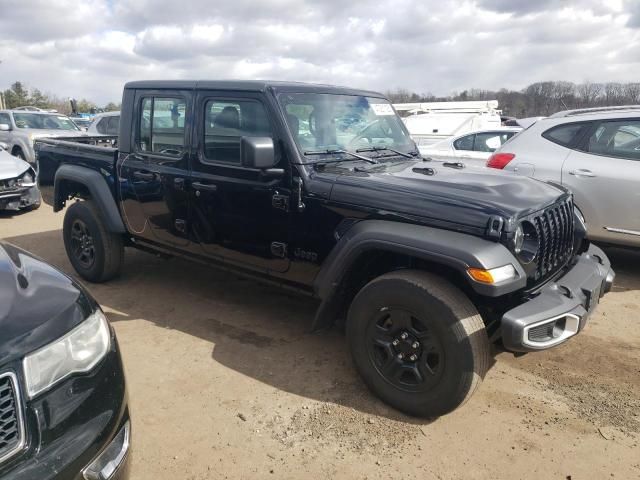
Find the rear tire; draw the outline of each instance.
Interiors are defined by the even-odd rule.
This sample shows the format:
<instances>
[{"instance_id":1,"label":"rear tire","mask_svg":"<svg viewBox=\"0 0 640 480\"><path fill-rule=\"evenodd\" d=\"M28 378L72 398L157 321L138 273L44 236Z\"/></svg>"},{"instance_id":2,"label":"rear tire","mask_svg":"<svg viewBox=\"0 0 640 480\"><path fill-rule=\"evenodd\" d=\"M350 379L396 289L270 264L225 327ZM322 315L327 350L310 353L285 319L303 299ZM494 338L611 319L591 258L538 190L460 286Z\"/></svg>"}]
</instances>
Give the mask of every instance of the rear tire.
<instances>
[{"instance_id":1,"label":"rear tire","mask_svg":"<svg viewBox=\"0 0 640 480\"><path fill-rule=\"evenodd\" d=\"M435 417L451 412L469 399L483 379L491 363L490 347L483 320L467 296L445 279L426 272L413 270L400 270L380 276L364 286L352 302L347 318L347 340L357 369L370 389L388 404L410 415L424 417Z\"/></svg>"},{"instance_id":2,"label":"rear tire","mask_svg":"<svg viewBox=\"0 0 640 480\"><path fill-rule=\"evenodd\" d=\"M123 236L109 232L106 228L100 212L92 200L75 203L68 208L64 218L63 235L66 252L74 268L80 276L89 281L96 283L104 282L114 278L120 274L124 258Z\"/></svg>"}]
</instances>

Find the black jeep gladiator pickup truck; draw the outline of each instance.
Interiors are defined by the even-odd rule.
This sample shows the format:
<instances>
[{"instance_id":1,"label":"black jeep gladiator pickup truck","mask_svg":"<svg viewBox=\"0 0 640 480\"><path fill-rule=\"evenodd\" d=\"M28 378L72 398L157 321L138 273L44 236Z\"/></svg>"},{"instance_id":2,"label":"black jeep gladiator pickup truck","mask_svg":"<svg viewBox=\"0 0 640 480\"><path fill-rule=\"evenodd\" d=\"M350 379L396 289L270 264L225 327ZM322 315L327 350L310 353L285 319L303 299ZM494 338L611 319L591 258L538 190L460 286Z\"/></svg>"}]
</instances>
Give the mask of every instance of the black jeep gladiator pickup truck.
<instances>
[{"instance_id":1,"label":"black jeep gladiator pickup truck","mask_svg":"<svg viewBox=\"0 0 640 480\"><path fill-rule=\"evenodd\" d=\"M436 163L423 158L388 100L379 93L321 85L249 81L142 81L125 84L117 149L51 139L37 141L38 160L55 164L54 211L62 210L69 199L81 199L66 210L63 232L65 248L75 269L84 278L98 283L115 277L123 266L124 246L216 264L316 296L320 301L313 327L320 330L345 319L346 334L355 365L369 387L386 402L408 414L434 417L451 411L470 397L490 366L490 343L499 341L509 351L522 352L552 348L580 332L603 294L610 289L615 275L605 254L585 239L585 226L575 214L571 194L558 186L522 177L465 171L459 164Z\"/></svg>"}]
</instances>

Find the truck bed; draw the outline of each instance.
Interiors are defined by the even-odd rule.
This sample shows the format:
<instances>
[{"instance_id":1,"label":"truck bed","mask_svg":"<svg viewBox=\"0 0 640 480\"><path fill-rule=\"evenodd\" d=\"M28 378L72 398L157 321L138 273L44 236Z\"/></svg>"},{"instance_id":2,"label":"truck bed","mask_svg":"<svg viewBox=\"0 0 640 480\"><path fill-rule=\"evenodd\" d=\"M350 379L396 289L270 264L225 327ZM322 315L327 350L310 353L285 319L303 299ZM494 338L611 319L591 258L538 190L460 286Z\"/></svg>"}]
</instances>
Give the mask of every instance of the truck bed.
<instances>
[{"instance_id":1,"label":"truck bed","mask_svg":"<svg viewBox=\"0 0 640 480\"><path fill-rule=\"evenodd\" d=\"M36 139L35 144L36 159L38 163L40 183L48 184L53 182L57 169L63 164L71 164L83 166L103 172L108 172L108 176L113 176L118 153L118 149L111 145L117 145L117 137L100 136L96 137L50 138Z\"/></svg>"}]
</instances>

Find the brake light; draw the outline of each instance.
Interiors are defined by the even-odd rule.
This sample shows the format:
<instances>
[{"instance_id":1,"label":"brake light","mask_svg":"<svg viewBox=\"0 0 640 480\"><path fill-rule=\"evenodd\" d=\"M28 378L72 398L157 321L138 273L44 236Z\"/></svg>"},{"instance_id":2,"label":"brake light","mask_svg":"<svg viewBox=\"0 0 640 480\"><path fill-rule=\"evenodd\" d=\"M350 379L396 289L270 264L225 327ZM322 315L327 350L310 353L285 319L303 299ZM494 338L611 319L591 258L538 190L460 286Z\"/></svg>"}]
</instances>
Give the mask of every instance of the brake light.
<instances>
[{"instance_id":1,"label":"brake light","mask_svg":"<svg viewBox=\"0 0 640 480\"><path fill-rule=\"evenodd\" d=\"M494 153L489 159L486 164L487 167L499 169L503 169L509 162L515 158L515 155L510 153Z\"/></svg>"}]
</instances>

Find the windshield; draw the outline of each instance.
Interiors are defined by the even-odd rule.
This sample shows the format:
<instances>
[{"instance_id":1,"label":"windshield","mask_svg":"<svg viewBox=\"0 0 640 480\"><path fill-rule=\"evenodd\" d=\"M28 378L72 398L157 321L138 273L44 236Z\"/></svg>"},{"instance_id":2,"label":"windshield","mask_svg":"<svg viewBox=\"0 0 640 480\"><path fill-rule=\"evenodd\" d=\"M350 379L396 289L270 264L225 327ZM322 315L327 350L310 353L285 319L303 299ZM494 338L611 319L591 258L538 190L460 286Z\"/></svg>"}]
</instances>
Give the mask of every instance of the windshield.
<instances>
[{"instance_id":1,"label":"windshield","mask_svg":"<svg viewBox=\"0 0 640 480\"><path fill-rule=\"evenodd\" d=\"M291 93L279 95L279 102L285 112L289 128L302 154L316 153L320 151L329 153L340 150L349 152L368 151L379 151L381 156L394 155L393 151L382 151L387 148L406 153L415 151L415 145L401 121L388 101L380 98L351 95L319 94L314 93Z\"/></svg>"},{"instance_id":2,"label":"windshield","mask_svg":"<svg viewBox=\"0 0 640 480\"><path fill-rule=\"evenodd\" d=\"M79 130L79 129L70 118L62 115L49 115L29 113L13 113L14 120L17 127L23 129L37 129L60 130Z\"/></svg>"}]
</instances>

